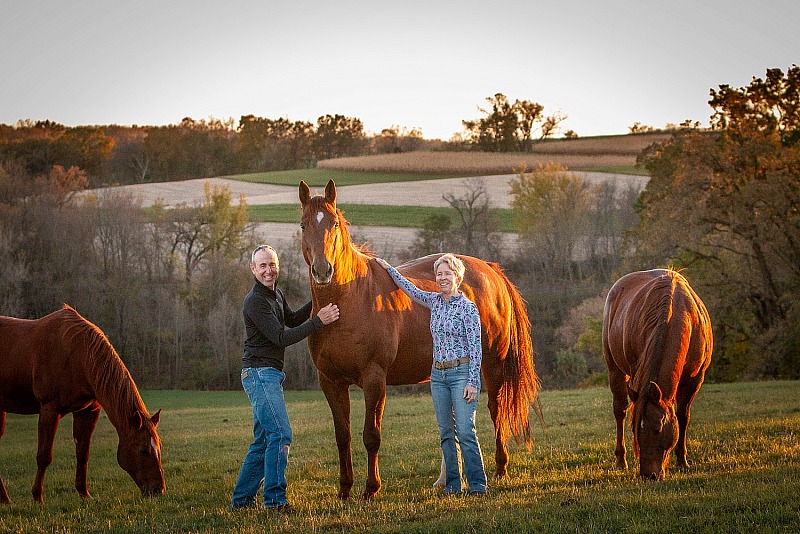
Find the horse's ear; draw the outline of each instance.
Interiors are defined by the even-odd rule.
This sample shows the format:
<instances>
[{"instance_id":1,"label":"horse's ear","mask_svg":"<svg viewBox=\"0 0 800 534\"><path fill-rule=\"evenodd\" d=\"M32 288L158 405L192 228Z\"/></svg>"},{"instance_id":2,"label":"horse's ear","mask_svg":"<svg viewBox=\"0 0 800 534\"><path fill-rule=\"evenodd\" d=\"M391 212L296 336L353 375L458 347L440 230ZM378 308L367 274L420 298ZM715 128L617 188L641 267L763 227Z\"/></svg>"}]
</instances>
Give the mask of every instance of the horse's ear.
<instances>
[{"instance_id":1,"label":"horse's ear","mask_svg":"<svg viewBox=\"0 0 800 534\"><path fill-rule=\"evenodd\" d=\"M325 195L326 201L330 204L334 204L336 200L336 189L334 181L332 179L328 181L325 190Z\"/></svg>"},{"instance_id":2,"label":"horse's ear","mask_svg":"<svg viewBox=\"0 0 800 534\"><path fill-rule=\"evenodd\" d=\"M310 199L311 195L309 186L305 182L301 180L299 187L299 198L303 207Z\"/></svg>"},{"instance_id":3,"label":"horse's ear","mask_svg":"<svg viewBox=\"0 0 800 534\"><path fill-rule=\"evenodd\" d=\"M156 413L152 415L150 419L151 423L155 426L157 426L160 420L160 416L161 410L160 408Z\"/></svg>"},{"instance_id":4,"label":"horse's ear","mask_svg":"<svg viewBox=\"0 0 800 534\"><path fill-rule=\"evenodd\" d=\"M143 420L142 413L138 410L133 413L130 420L131 426L134 430L138 430L142 428L143 424Z\"/></svg>"},{"instance_id":5,"label":"horse's ear","mask_svg":"<svg viewBox=\"0 0 800 534\"><path fill-rule=\"evenodd\" d=\"M653 381L649 382L649 388L648 395L653 401L657 403L661 403L663 398L663 393L658 384Z\"/></svg>"}]
</instances>

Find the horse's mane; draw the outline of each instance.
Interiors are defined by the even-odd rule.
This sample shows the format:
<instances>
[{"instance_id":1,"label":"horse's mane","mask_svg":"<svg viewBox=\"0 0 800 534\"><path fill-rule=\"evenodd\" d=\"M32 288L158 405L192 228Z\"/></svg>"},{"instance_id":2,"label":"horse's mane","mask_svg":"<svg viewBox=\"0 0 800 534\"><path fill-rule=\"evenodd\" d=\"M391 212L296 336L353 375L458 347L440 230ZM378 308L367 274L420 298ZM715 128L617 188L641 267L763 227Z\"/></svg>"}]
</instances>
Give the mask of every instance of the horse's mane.
<instances>
[{"instance_id":1,"label":"horse's mane","mask_svg":"<svg viewBox=\"0 0 800 534\"><path fill-rule=\"evenodd\" d=\"M645 347L636 373L631 382L631 388L638 393L638 397L634 404L634 414L641 413L636 405L645 402L648 394L647 389L651 381L657 381L659 367L663 360L663 355L666 343L667 328L673 312L673 304L675 288L678 278L678 273L668 269L665 274L653 280L648 290L643 330L649 333L645 343ZM634 454L637 458L639 453L637 417L633 416L631 420L633 435Z\"/></svg>"},{"instance_id":2,"label":"horse's mane","mask_svg":"<svg viewBox=\"0 0 800 534\"><path fill-rule=\"evenodd\" d=\"M93 386L95 394L107 412L120 408L130 407L132 411L139 411L149 416L143 401L127 368L105 334L95 325L86 319L66 303L61 310L68 312L62 315L65 325L65 335L71 346L80 350L73 350L70 357L75 357L76 353L85 354L87 378Z\"/></svg>"},{"instance_id":3,"label":"horse's mane","mask_svg":"<svg viewBox=\"0 0 800 534\"><path fill-rule=\"evenodd\" d=\"M662 360L665 344L667 326L672 316L674 295L677 278L672 270L654 280L649 287L647 298L648 305L645 313L643 330L649 333L645 345L644 353L632 385L635 390L641 394L645 385L656 379L659 366Z\"/></svg>"}]
</instances>

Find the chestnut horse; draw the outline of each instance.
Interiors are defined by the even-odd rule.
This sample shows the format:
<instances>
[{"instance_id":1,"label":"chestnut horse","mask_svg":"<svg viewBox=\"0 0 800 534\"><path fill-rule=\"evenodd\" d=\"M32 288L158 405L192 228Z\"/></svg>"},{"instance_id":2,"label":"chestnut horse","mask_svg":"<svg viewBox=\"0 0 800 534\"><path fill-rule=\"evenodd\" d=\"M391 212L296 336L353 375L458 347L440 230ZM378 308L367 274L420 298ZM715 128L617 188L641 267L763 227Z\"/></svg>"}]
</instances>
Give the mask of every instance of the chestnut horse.
<instances>
[{"instance_id":1,"label":"chestnut horse","mask_svg":"<svg viewBox=\"0 0 800 534\"><path fill-rule=\"evenodd\" d=\"M312 196L306 182L300 182L299 195L302 206L302 252L309 269L314 314L328 303L336 303L341 311L341 319L310 335L308 342L322 388L332 412L340 465L338 498L348 499L354 482L351 453L350 409L349 386L356 385L363 390L366 409L363 436L368 459L368 471L362 499L370 500L381 488L377 454L381 443L381 427L387 385L411 384L429 381L433 349L429 323L429 311L413 301L395 285L388 273L361 248L354 246L342 213L336 206L336 188L332 179L326 186L324 196ZM461 290L478 306L482 325L482 371L496 438L495 476L506 476L508 460L506 443L511 433L531 443L527 408L538 400L539 382L535 372L529 322L522 297L496 264L460 255L466 266L466 274ZM398 270L424 290L438 291L433 276L433 263L439 255L432 255L401 265Z\"/></svg>"},{"instance_id":2,"label":"chestnut horse","mask_svg":"<svg viewBox=\"0 0 800 534\"><path fill-rule=\"evenodd\" d=\"M624 435L624 422L630 405L628 398L634 403L631 421L634 452L640 463L640 476L646 479L659 480L663 478L671 450L675 448L678 468L687 468L686 430L690 419L690 406L700 388L711 360L713 341L711 322L705 306L684 277L676 271L659 269L629 273L618 280L608 294L604 309L602 336L603 353L609 372L609 382L613 397L613 411L616 421L616 467L627 469Z\"/></svg>"},{"instance_id":3,"label":"chestnut horse","mask_svg":"<svg viewBox=\"0 0 800 534\"><path fill-rule=\"evenodd\" d=\"M45 472L52 460L54 439L60 419L69 412L73 413L73 434L77 458L75 488L82 497L90 497L87 485L87 471L91 438L103 407L119 436L117 462L133 479L143 494L160 494L166 490L161 461L161 442L156 431L160 416L160 410L150 417L129 372L103 332L67 304L61 309L37 320L29 320L0 316L0 437L4 434L7 412L19 414L39 414L38 431L37 471L32 488L33 500L42 503ZM0 477L0 503L10 503L9 497Z\"/></svg>"}]
</instances>

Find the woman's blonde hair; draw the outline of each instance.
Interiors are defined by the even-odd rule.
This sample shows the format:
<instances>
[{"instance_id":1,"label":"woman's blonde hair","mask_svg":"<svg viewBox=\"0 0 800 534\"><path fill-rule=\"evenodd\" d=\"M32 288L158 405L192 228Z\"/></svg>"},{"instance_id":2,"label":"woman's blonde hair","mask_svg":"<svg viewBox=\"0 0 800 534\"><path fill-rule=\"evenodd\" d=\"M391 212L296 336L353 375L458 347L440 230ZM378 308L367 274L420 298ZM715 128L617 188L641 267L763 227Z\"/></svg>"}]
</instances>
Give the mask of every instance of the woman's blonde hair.
<instances>
[{"instance_id":1,"label":"woman's blonde hair","mask_svg":"<svg viewBox=\"0 0 800 534\"><path fill-rule=\"evenodd\" d=\"M437 259L434 264L434 275L441 264L446 263L453 272L454 270L460 281L463 281L465 272L465 267L462 261L451 253L446 253Z\"/></svg>"}]
</instances>

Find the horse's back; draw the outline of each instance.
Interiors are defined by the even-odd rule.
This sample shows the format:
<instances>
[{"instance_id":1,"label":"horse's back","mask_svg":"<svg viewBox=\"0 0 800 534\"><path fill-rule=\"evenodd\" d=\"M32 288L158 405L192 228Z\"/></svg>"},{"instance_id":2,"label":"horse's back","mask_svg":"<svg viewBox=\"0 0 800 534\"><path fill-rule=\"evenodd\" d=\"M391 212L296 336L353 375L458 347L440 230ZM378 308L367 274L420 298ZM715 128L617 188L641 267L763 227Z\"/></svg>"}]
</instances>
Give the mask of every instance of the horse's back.
<instances>
[{"instance_id":1,"label":"horse's back","mask_svg":"<svg viewBox=\"0 0 800 534\"><path fill-rule=\"evenodd\" d=\"M0 410L7 412L23 414L33 414L39 412L39 404L33 393L33 364L34 356L38 352L36 343L37 321L4 316L0 316Z\"/></svg>"},{"instance_id":2,"label":"horse's back","mask_svg":"<svg viewBox=\"0 0 800 534\"><path fill-rule=\"evenodd\" d=\"M80 358L76 358L72 340L66 335L68 326L85 322L72 308L65 307L38 319L21 319L12 317L0 316L0 410L20 414L33 414L39 412L42 398L56 395L54 391L73 382L75 377L74 366L80 362Z\"/></svg>"},{"instance_id":3,"label":"horse's back","mask_svg":"<svg viewBox=\"0 0 800 534\"><path fill-rule=\"evenodd\" d=\"M608 365L615 365L628 376L634 376L642 358L657 357L663 360L659 362L662 367L685 366L691 374L709 365L713 340L710 319L705 306L684 277L678 272L666 269L655 269L629 273L620 278L611 288L605 303L603 323L603 349ZM648 355L654 347L662 347L659 355Z\"/></svg>"},{"instance_id":4,"label":"horse's back","mask_svg":"<svg viewBox=\"0 0 800 534\"><path fill-rule=\"evenodd\" d=\"M456 255L465 264L465 273L463 282L460 288L468 299L477 305L480 315L484 344L500 357L504 356L509 346L508 336L514 316L512 296L509 292L515 290L496 264L470 256ZM419 280L427 280L431 284L425 289L437 292L433 264L443 254L433 254L406 263L398 267L398 271L419 285Z\"/></svg>"}]
</instances>

